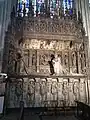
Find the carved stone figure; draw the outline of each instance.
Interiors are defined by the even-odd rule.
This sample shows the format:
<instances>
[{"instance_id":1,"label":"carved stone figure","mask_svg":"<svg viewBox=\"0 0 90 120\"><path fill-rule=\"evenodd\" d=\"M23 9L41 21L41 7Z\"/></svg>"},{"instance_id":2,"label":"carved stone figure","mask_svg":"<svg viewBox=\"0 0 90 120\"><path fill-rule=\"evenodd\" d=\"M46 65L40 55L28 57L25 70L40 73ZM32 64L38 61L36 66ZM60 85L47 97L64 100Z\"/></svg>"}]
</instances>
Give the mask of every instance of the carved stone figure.
<instances>
[{"instance_id":1,"label":"carved stone figure","mask_svg":"<svg viewBox=\"0 0 90 120\"><path fill-rule=\"evenodd\" d=\"M47 81L47 86L46 84L47 90L47 97L46 101L47 99L47 104L46 104L49 108L51 106L51 102L49 101L53 100L53 97L51 93L51 86L52 82L51 84L51 79L48 78Z\"/></svg>"},{"instance_id":2,"label":"carved stone figure","mask_svg":"<svg viewBox=\"0 0 90 120\"><path fill-rule=\"evenodd\" d=\"M41 101L40 88L40 84L39 79L36 79L35 86L35 107L40 107L41 105Z\"/></svg>"},{"instance_id":3,"label":"carved stone figure","mask_svg":"<svg viewBox=\"0 0 90 120\"><path fill-rule=\"evenodd\" d=\"M51 90L51 92L53 96L53 100L57 100L57 81L55 80L56 81L52 81Z\"/></svg>"},{"instance_id":4,"label":"carved stone figure","mask_svg":"<svg viewBox=\"0 0 90 120\"><path fill-rule=\"evenodd\" d=\"M44 101L46 101L46 91L47 93L46 88L47 90L46 85L46 81L47 80L43 79L42 80L40 83L40 90L41 100L42 98L41 102L43 107L45 106Z\"/></svg>"},{"instance_id":5,"label":"carved stone figure","mask_svg":"<svg viewBox=\"0 0 90 120\"><path fill-rule=\"evenodd\" d=\"M64 101L63 94L63 79L61 78L59 78L58 83L57 89L58 91L58 106L63 106L63 99Z\"/></svg>"},{"instance_id":6,"label":"carved stone figure","mask_svg":"<svg viewBox=\"0 0 90 120\"><path fill-rule=\"evenodd\" d=\"M79 100L79 81L75 81L74 84L74 90L75 100Z\"/></svg>"},{"instance_id":7,"label":"carved stone figure","mask_svg":"<svg viewBox=\"0 0 90 120\"><path fill-rule=\"evenodd\" d=\"M86 96L86 92L85 89L86 89L85 86L86 88L84 79L80 79L80 101L85 102L86 102L86 98L85 94Z\"/></svg>"},{"instance_id":8,"label":"carved stone figure","mask_svg":"<svg viewBox=\"0 0 90 120\"><path fill-rule=\"evenodd\" d=\"M22 99L23 90L22 85L21 81L20 83L19 81L16 85L15 90L15 92L17 104L19 104L19 103Z\"/></svg>"},{"instance_id":9,"label":"carved stone figure","mask_svg":"<svg viewBox=\"0 0 90 120\"><path fill-rule=\"evenodd\" d=\"M77 73L76 62L76 54L75 53L77 52L74 52L71 57L72 64L72 68L71 73Z\"/></svg>"},{"instance_id":10,"label":"carved stone figure","mask_svg":"<svg viewBox=\"0 0 90 120\"><path fill-rule=\"evenodd\" d=\"M68 92L69 90L69 104L70 106L74 106L75 105L74 101L75 99L73 91L73 84L74 80L72 79L70 79L69 84L68 90L69 88Z\"/></svg>"},{"instance_id":11,"label":"carved stone figure","mask_svg":"<svg viewBox=\"0 0 90 120\"><path fill-rule=\"evenodd\" d=\"M63 83L63 92L64 104L67 105L68 105L68 84L67 80L64 80Z\"/></svg>"},{"instance_id":12,"label":"carved stone figure","mask_svg":"<svg viewBox=\"0 0 90 120\"><path fill-rule=\"evenodd\" d=\"M9 87L10 92L9 103L10 107L13 107L18 106L17 103L15 92L15 84L10 84L10 89Z\"/></svg>"},{"instance_id":13,"label":"carved stone figure","mask_svg":"<svg viewBox=\"0 0 90 120\"><path fill-rule=\"evenodd\" d=\"M34 95L35 91L35 88L34 81L30 81L28 85L27 94L27 99L29 106L33 107L35 103Z\"/></svg>"}]
</instances>

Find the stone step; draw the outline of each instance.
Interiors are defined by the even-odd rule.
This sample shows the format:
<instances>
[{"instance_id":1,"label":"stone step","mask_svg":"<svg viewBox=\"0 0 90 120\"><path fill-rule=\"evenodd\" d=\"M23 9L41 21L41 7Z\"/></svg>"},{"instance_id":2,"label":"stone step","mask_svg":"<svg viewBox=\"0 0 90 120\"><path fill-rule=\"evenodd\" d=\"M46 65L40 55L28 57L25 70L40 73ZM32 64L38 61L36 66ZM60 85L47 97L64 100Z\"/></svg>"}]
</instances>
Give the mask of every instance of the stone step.
<instances>
[{"instance_id":1,"label":"stone step","mask_svg":"<svg viewBox=\"0 0 90 120\"><path fill-rule=\"evenodd\" d=\"M74 116L43 116L40 118L39 116L35 115L33 116L29 116L31 117L25 116L24 115L24 120L79 120ZM1 119L0 120L17 120L19 119L14 116L10 116L8 117L4 117Z\"/></svg>"},{"instance_id":2,"label":"stone step","mask_svg":"<svg viewBox=\"0 0 90 120\"><path fill-rule=\"evenodd\" d=\"M76 110L66 110L66 111L62 109L57 108L56 112L54 108L54 111L53 108L49 108L49 109L50 110L46 111L41 108L42 109L37 108L39 109L36 108L36 109L31 110L33 109L24 109L24 120L31 120L29 119L34 120L45 120L43 119L47 120L51 119L54 120L54 119L52 119L55 118L56 116L56 119L55 120L58 120L59 120L60 117L60 119L61 120L61 118L64 118L62 120L64 119L67 120L66 118L69 116L70 117L72 117L74 115L75 111ZM9 109L6 115L0 119L1 120L18 120L19 118L20 113L20 109ZM52 118L52 116L54 117ZM71 120L71 118L69 119ZM74 120L73 118L72 120Z\"/></svg>"}]
</instances>

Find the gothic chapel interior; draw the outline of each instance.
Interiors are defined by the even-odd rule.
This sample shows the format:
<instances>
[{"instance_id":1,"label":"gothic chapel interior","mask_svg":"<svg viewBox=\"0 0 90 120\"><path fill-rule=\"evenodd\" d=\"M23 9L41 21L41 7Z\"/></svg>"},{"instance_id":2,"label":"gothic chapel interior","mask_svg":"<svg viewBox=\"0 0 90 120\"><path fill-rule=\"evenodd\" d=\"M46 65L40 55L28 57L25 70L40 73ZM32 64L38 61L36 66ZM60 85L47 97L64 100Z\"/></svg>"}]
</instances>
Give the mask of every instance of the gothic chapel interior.
<instances>
[{"instance_id":1,"label":"gothic chapel interior","mask_svg":"<svg viewBox=\"0 0 90 120\"><path fill-rule=\"evenodd\" d=\"M83 24L83 17L80 9L79 8L80 6L76 4L76 0L18 0L16 6L13 7L11 14L11 19L9 24L8 29L5 35L5 43L3 59L3 67L2 72L7 73L8 76L6 88L6 103L5 101L6 108L18 108L20 104L20 100L24 102L24 107L26 108L31 107L29 108L44 107L55 107L57 104L57 107L63 106L63 105L72 107L76 107L75 101L80 101L86 103L90 102L90 98L89 93L90 95L88 68L89 68L88 59L88 38L86 34L85 28ZM53 55L54 62L51 68L50 64L52 57ZM53 68L53 75L52 73Z\"/></svg>"}]
</instances>

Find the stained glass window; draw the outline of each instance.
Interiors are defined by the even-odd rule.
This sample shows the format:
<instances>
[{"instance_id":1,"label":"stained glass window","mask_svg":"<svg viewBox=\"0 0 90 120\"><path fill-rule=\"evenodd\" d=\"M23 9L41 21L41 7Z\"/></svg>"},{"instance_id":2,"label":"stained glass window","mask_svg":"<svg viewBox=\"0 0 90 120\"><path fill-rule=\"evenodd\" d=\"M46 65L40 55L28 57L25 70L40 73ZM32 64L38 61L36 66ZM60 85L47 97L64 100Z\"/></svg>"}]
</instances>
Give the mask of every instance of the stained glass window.
<instances>
[{"instance_id":1,"label":"stained glass window","mask_svg":"<svg viewBox=\"0 0 90 120\"><path fill-rule=\"evenodd\" d=\"M72 9L73 5L73 0L63 0L63 4L64 12L65 14L65 10L66 12L68 8L68 10ZM70 10L70 12L71 12L71 11Z\"/></svg>"},{"instance_id":2,"label":"stained glass window","mask_svg":"<svg viewBox=\"0 0 90 120\"><path fill-rule=\"evenodd\" d=\"M19 11L20 10L22 18L23 16L24 5L25 5L26 15L26 17L29 10L29 0L18 0L18 4L17 11Z\"/></svg>"},{"instance_id":3,"label":"stained glass window","mask_svg":"<svg viewBox=\"0 0 90 120\"><path fill-rule=\"evenodd\" d=\"M63 9L64 13L64 15L66 11L71 9L73 5L73 0L18 0L18 4L17 11L19 11L21 17L22 16L23 18L23 12L25 7L25 16L27 16L29 11L31 11L32 15L35 17L40 15L44 15L47 10L47 13L49 13L51 17L55 15L59 15L60 9ZM72 13L72 11L69 12Z\"/></svg>"}]
</instances>

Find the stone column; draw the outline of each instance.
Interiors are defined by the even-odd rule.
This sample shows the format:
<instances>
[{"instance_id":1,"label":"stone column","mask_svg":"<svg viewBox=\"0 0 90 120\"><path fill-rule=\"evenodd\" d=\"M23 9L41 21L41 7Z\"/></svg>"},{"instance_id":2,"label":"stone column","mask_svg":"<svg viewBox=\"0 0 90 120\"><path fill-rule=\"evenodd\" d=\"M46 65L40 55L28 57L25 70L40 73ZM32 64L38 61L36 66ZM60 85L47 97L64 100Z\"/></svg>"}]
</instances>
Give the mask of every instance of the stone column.
<instances>
[{"instance_id":1,"label":"stone column","mask_svg":"<svg viewBox=\"0 0 90 120\"><path fill-rule=\"evenodd\" d=\"M75 5L76 9L77 17L78 19L78 9L79 11L78 4L78 0L76 0L76 7Z\"/></svg>"},{"instance_id":2,"label":"stone column","mask_svg":"<svg viewBox=\"0 0 90 120\"><path fill-rule=\"evenodd\" d=\"M89 15L90 11L89 8L90 10L89 5L89 0L84 0L85 10L86 24L87 33L88 37L88 47L87 45L88 49L88 60L89 64L88 75L88 87L90 85L90 81L89 83L90 77L90 19ZM89 90L89 98L88 99L90 104L90 88Z\"/></svg>"},{"instance_id":3,"label":"stone column","mask_svg":"<svg viewBox=\"0 0 90 120\"><path fill-rule=\"evenodd\" d=\"M81 11L83 22L83 27L85 28L86 34L87 36L87 22L86 18L87 20L86 16L86 12L85 14L86 10L84 0L81 0L80 4L81 2Z\"/></svg>"},{"instance_id":4,"label":"stone column","mask_svg":"<svg viewBox=\"0 0 90 120\"><path fill-rule=\"evenodd\" d=\"M87 0L76 0L76 5L77 15L79 10L82 15L83 23L83 25L85 29L86 35L88 35L89 31L89 1Z\"/></svg>"},{"instance_id":5,"label":"stone column","mask_svg":"<svg viewBox=\"0 0 90 120\"><path fill-rule=\"evenodd\" d=\"M83 0L84 6L85 16L86 24L87 34L85 34L89 36L89 41L90 39L90 28L89 15L89 0ZM89 42L89 44L90 44L90 43Z\"/></svg>"},{"instance_id":6,"label":"stone column","mask_svg":"<svg viewBox=\"0 0 90 120\"><path fill-rule=\"evenodd\" d=\"M78 0L78 11L82 12L81 11L81 0Z\"/></svg>"},{"instance_id":7,"label":"stone column","mask_svg":"<svg viewBox=\"0 0 90 120\"><path fill-rule=\"evenodd\" d=\"M70 49L69 54L69 72L72 73L72 57L71 54L72 56L72 51Z\"/></svg>"},{"instance_id":8,"label":"stone column","mask_svg":"<svg viewBox=\"0 0 90 120\"><path fill-rule=\"evenodd\" d=\"M30 52L29 63L29 71L31 74L32 68L32 50L28 51Z\"/></svg>"},{"instance_id":9,"label":"stone column","mask_svg":"<svg viewBox=\"0 0 90 120\"><path fill-rule=\"evenodd\" d=\"M39 51L37 49L37 72L39 72Z\"/></svg>"},{"instance_id":10,"label":"stone column","mask_svg":"<svg viewBox=\"0 0 90 120\"><path fill-rule=\"evenodd\" d=\"M0 44L1 58L3 55L4 42L5 32L8 26L8 24L10 20L11 6L11 2L12 0L2 0L4 1L0 1L0 4L3 6L0 6L2 10L0 10L1 14L0 13L1 17L1 21L0 19L1 23L1 27L0 25L1 29L0 34L1 34L0 39ZM0 63L1 61L0 65L1 70L2 68L2 57ZM17 0L14 0L15 1Z\"/></svg>"},{"instance_id":11,"label":"stone column","mask_svg":"<svg viewBox=\"0 0 90 120\"><path fill-rule=\"evenodd\" d=\"M81 68L80 59L79 48L77 51L77 56L78 60L77 58L78 66L77 65L78 68L78 73L81 73Z\"/></svg>"}]
</instances>

